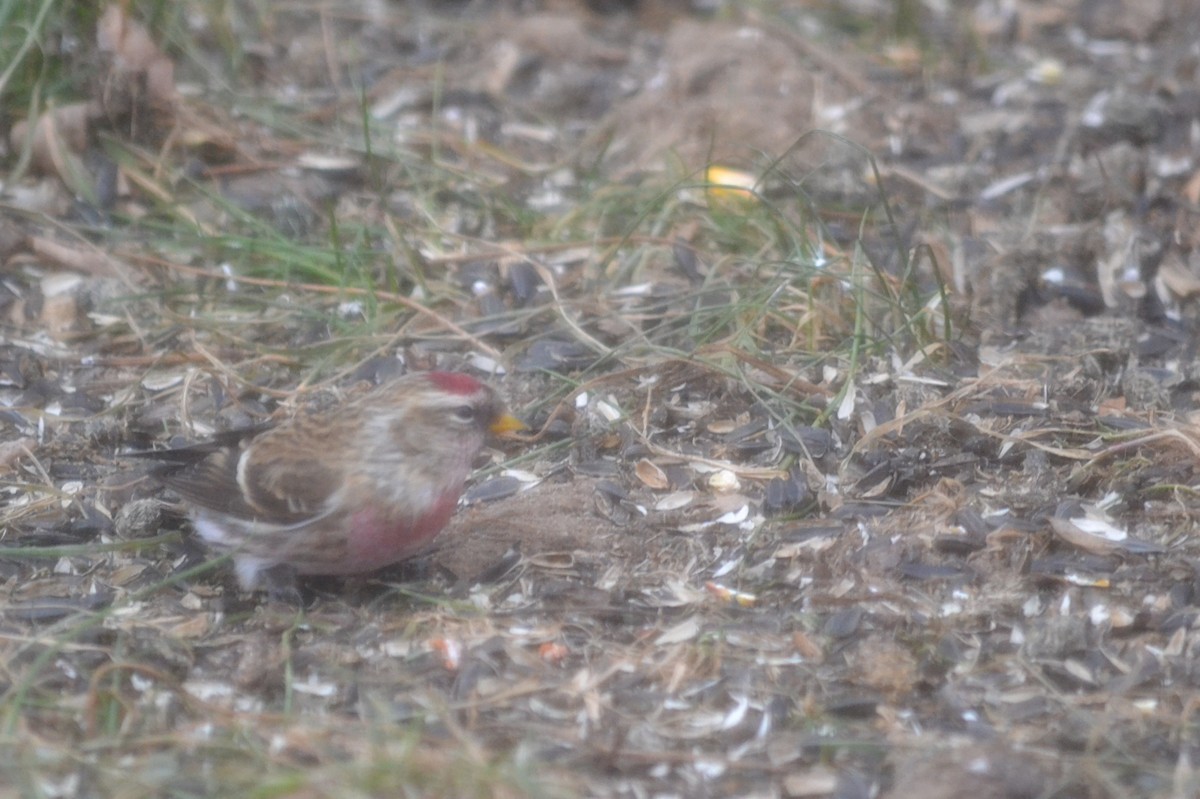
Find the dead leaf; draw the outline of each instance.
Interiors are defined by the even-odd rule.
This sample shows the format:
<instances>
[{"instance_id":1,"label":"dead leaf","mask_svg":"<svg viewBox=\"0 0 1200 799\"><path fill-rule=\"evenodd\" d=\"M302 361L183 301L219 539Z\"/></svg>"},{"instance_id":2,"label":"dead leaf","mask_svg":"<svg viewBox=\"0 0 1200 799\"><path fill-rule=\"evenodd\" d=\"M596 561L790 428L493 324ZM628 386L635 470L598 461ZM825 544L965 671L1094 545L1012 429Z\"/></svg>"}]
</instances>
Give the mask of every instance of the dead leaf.
<instances>
[{"instance_id":1,"label":"dead leaf","mask_svg":"<svg viewBox=\"0 0 1200 799\"><path fill-rule=\"evenodd\" d=\"M96 249L81 249L65 245L44 237L32 236L29 240L30 247L34 254L46 259L59 266L74 270L85 274L107 276L121 275L125 271L119 262Z\"/></svg>"},{"instance_id":2,"label":"dead leaf","mask_svg":"<svg viewBox=\"0 0 1200 799\"><path fill-rule=\"evenodd\" d=\"M211 628L210 617L206 614L196 614L169 628L169 632L174 637L186 639L195 639L200 638L207 634Z\"/></svg>"},{"instance_id":3,"label":"dead leaf","mask_svg":"<svg viewBox=\"0 0 1200 799\"><path fill-rule=\"evenodd\" d=\"M10 471L20 457L31 454L36 444L35 440L29 436L11 441L0 442L0 472Z\"/></svg>"},{"instance_id":4,"label":"dead leaf","mask_svg":"<svg viewBox=\"0 0 1200 799\"><path fill-rule=\"evenodd\" d=\"M686 642L696 637L700 633L701 625L698 617L692 616L665 630L654 640L655 646L660 646Z\"/></svg>"},{"instance_id":5,"label":"dead leaf","mask_svg":"<svg viewBox=\"0 0 1200 799\"><path fill-rule=\"evenodd\" d=\"M795 649L805 660L811 663L822 663L824 660L824 652L821 646L803 631L795 631L792 635L792 642Z\"/></svg>"},{"instance_id":6,"label":"dead leaf","mask_svg":"<svg viewBox=\"0 0 1200 799\"><path fill-rule=\"evenodd\" d=\"M838 787L839 781L837 773L828 767L818 766L807 771L790 774L784 779L784 787L788 797L819 797L833 795Z\"/></svg>"},{"instance_id":7,"label":"dead leaf","mask_svg":"<svg viewBox=\"0 0 1200 799\"><path fill-rule=\"evenodd\" d=\"M1183 261L1177 252L1171 251L1164 259L1157 274L1156 282L1169 291L1169 295L1159 297L1165 301L1174 300L1187 301L1200 294L1200 279Z\"/></svg>"},{"instance_id":8,"label":"dead leaf","mask_svg":"<svg viewBox=\"0 0 1200 799\"><path fill-rule=\"evenodd\" d=\"M670 487L670 482L665 472L658 466L647 459L643 458L636 463L635 470L636 474L643 484L655 490L664 490Z\"/></svg>"},{"instance_id":9,"label":"dead leaf","mask_svg":"<svg viewBox=\"0 0 1200 799\"><path fill-rule=\"evenodd\" d=\"M128 17L123 4L110 4L97 23L97 44L101 52L111 56L113 69L107 80L122 81L121 90L131 89L131 85L144 79L145 92L144 98L149 104L162 108L170 106L175 101L174 64L158 47L144 26Z\"/></svg>"},{"instance_id":10,"label":"dead leaf","mask_svg":"<svg viewBox=\"0 0 1200 799\"><path fill-rule=\"evenodd\" d=\"M1196 171L1188 180L1183 189L1183 195L1192 206L1200 205L1200 171Z\"/></svg>"},{"instance_id":11,"label":"dead leaf","mask_svg":"<svg viewBox=\"0 0 1200 799\"><path fill-rule=\"evenodd\" d=\"M1161 551L1161 547L1152 543L1132 538L1125 531L1106 522L1092 517L1080 517L1070 519L1050 518L1051 527L1058 536L1069 543L1093 554L1108 554L1116 551L1135 552L1146 552Z\"/></svg>"},{"instance_id":12,"label":"dead leaf","mask_svg":"<svg viewBox=\"0 0 1200 799\"><path fill-rule=\"evenodd\" d=\"M57 175L68 185L75 189L73 182L82 174L86 174L79 159L87 147L92 120L97 112L95 106L89 102L80 102L48 109L36 119L31 132L28 119L15 123L10 133L10 144L15 151L21 151L28 145L32 165L42 174Z\"/></svg>"}]
</instances>

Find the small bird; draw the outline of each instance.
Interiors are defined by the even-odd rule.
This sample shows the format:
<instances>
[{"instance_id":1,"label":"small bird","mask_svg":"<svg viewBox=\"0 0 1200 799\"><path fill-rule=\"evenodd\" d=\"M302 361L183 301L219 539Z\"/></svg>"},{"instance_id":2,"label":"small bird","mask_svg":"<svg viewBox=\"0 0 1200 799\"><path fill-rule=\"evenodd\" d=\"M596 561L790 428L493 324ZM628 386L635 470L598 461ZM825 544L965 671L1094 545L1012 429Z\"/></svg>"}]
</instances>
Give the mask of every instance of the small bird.
<instances>
[{"instance_id":1,"label":"small bird","mask_svg":"<svg viewBox=\"0 0 1200 799\"><path fill-rule=\"evenodd\" d=\"M274 427L253 429L239 440L223 439L212 444L157 453L177 464L162 479L189 504L196 533L214 548L231 551L240 585L247 591L265 588L294 592L294 575L348 575L372 571L411 556L431 542L448 522L487 434L524 430L527 426L508 412L494 390L469 375L434 371L410 374L335 407L299 415Z\"/></svg>"}]
</instances>

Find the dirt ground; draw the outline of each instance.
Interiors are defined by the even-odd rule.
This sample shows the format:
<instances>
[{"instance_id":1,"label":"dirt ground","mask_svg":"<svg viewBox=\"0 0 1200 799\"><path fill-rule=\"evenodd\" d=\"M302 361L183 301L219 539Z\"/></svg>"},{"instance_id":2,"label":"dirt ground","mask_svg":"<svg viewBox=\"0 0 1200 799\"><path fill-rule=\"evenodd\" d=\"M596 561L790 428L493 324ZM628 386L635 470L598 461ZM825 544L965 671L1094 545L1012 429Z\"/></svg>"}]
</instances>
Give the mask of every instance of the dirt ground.
<instances>
[{"instance_id":1,"label":"dirt ground","mask_svg":"<svg viewBox=\"0 0 1200 799\"><path fill-rule=\"evenodd\" d=\"M41 132L12 128L0 204L0 522L0 673L9 707L4 746L32 774L0 794L182 796L228 790L230 750L268 775L321 775L269 788L272 796L385 795L378 761L402 757L380 738L411 729L406 769L477 769L477 783L435 783L407 795L651 797L1197 797L1200 565L1197 323L1191 302L1200 292L1200 1L694 2L537 3L239 3L190 17L192 43L133 40L125 19L69 57L97 76L75 121L46 112ZM334 396L402 368L506 366L494 382L540 437L495 443L436 550L366 579L308 581L303 612L236 589L224 568L208 569L177 504L128 452L192 441ZM712 242L758 235L736 219L751 204L794 211L821 238L804 256L819 261L858 252L880 284L932 302L925 337L877 318L864 334L834 273L770 288L745 340L695 333L706 298L741 308L778 266ZM333 217L350 259L359 227L381 230L362 250L424 264L417 278L384 272L368 295L341 278L222 269L226 252L287 263L288 250L255 251L259 229L283 241L330 241ZM710 165L755 177L755 197L711 213L730 227L656 216L698 192ZM155 239L154 219L170 216L206 235ZM368 333L355 326L366 301L393 309ZM624 199L651 180L667 180L659 204ZM627 257L637 243L658 246L661 260ZM369 117L377 141L342 134ZM852 357L855 335L888 344Z\"/></svg>"}]
</instances>

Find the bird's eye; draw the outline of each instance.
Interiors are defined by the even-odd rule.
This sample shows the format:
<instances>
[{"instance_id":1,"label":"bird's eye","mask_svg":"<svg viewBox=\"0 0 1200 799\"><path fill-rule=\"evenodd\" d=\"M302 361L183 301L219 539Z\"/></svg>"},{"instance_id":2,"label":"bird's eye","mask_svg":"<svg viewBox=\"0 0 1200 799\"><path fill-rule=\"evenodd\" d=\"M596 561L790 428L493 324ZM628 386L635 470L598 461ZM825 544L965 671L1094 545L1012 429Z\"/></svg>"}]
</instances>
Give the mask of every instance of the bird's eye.
<instances>
[{"instance_id":1,"label":"bird's eye","mask_svg":"<svg viewBox=\"0 0 1200 799\"><path fill-rule=\"evenodd\" d=\"M456 420L466 423L474 422L476 418L476 408L470 405L462 405L453 409L452 414Z\"/></svg>"}]
</instances>

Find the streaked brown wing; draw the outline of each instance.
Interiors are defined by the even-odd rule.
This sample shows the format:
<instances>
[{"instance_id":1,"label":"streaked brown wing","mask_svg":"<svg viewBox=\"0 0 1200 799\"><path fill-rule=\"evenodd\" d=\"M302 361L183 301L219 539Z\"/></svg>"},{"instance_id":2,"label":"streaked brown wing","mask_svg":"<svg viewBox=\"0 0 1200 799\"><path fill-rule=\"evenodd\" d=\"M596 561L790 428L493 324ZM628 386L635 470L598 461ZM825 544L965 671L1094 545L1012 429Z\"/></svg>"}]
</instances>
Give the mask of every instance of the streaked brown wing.
<instances>
[{"instance_id":1,"label":"streaked brown wing","mask_svg":"<svg viewBox=\"0 0 1200 799\"><path fill-rule=\"evenodd\" d=\"M244 487L247 503L258 511L258 517L286 524L302 521L323 513L327 501L340 486L341 476L310 453L289 453L285 451L271 459L253 459L244 472Z\"/></svg>"},{"instance_id":2,"label":"streaked brown wing","mask_svg":"<svg viewBox=\"0 0 1200 799\"><path fill-rule=\"evenodd\" d=\"M239 449L225 449L212 454L201 461L164 476L162 481L189 502L199 507L238 518L283 525L300 523L322 514L326 500L338 487L338 475L313 458L278 458L268 461L252 461L245 473L245 486L238 483L238 462L243 451Z\"/></svg>"},{"instance_id":3,"label":"streaked brown wing","mask_svg":"<svg viewBox=\"0 0 1200 799\"><path fill-rule=\"evenodd\" d=\"M242 518L255 518L258 514L245 500L237 480L237 463L240 456L240 449L224 449L210 454L204 459L161 476L163 483L175 491L187 501L199 507Z\"/></svg>"}]
</instances>

